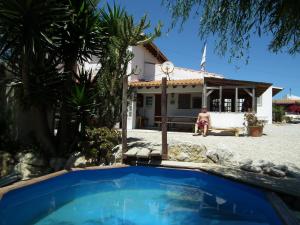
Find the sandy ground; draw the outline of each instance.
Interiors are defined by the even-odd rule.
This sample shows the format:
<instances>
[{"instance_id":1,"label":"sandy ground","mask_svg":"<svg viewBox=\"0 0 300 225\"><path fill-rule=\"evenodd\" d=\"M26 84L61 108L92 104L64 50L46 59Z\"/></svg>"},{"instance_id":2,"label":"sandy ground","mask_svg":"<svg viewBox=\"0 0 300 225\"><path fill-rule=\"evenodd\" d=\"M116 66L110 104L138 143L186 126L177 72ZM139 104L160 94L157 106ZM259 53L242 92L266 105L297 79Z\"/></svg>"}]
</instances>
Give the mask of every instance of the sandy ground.
<instances>
[{"instance_id":1,"label":"sandy ground","mask_svg":"<svg viewBox=\"0 0 300 225\"><path fill-rule=\"evenodd\" d=\"M264 160L270 161L276 164L281 164L294 165L300 169L300 124L287 124L281 125L273 124L271 125L266 125L264 129L264 135L258 138L242 136L238 137L230 136L210 135L206 137L198 136L192 136L192 133L174 132L168 132L168 144L170 145L182 143L189 144L204 144L208 149L225 148L233 152L236 160L240 161L247 159L252 159L253 161ZM161 144L161 134L159 131L149 130L133 130L128 132L128 137L155 144Z\"/></svg>"}]
</instances>

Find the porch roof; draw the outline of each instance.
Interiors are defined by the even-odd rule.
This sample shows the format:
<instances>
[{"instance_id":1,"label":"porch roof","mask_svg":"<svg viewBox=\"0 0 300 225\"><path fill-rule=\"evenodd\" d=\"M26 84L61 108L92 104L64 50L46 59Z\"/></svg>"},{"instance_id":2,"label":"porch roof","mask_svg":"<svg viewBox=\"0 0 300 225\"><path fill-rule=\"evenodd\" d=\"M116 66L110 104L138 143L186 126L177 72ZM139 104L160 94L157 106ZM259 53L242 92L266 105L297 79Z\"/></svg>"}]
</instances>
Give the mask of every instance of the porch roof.
<instances>
[{"instance_id":1,"label":"porch roof","mask_svg":"<svg viewBox=\"0 0 300 225\"><path fill-rule=\"evenodd\" d=\"M272 90L272 95L275 96L276 95L284 89L280 87L273 87Z\"/></svg>"},{"instance_id":2,"label":"porch roof","mask_svg":"<svg viewBox=\"0 0 300 225\"><path fill-rule=\"evenodd\" d=\"M256 96L259 96L263 94L268 88L272 86L272 84L271 83L259 82L250 81L240 80L216 78L209 77L205 77L204 80L205 84L208 86L220 86L224 87L228 86L229 87L233 87L235 86L240 88L247 87L251 87L255 88L256 92Z\"/></svg>"},{"instance_id":3,"label":"porch roof","mask_svg":"<svg viewBox=\"0 0 300 225\"><path fill-rule=\"evenodd\" d=\"M203 79L184 79L182 80L173 80L167 81L167 86L176 86L181 85L185 86L192 85L190 86L199 85L203 85L204 81ZM132 87L160 87L161 85L161 80L157 80L153 81L137 81L129 82L129 86Z\"/></svg>"}]
</instances>

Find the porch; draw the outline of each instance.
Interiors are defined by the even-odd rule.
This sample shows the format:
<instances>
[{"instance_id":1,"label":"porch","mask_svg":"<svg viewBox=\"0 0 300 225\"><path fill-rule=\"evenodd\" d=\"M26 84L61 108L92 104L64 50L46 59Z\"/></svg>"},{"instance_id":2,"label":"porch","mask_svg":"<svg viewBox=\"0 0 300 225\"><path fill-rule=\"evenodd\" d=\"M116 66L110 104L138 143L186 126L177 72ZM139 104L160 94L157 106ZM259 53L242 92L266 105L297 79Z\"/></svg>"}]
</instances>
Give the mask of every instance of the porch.
<instances>
[{"instance_id":1,"label":"porch","mask_svg":"<svg viewBox=\"0 0 300 225\"><path fill-rule=\"evenodd\" d=\"M243 127L244 119L244 113L251 111L256 113L261 105L261 95L272 85L267 83L263 83L214 78L206 78L202 79L174 80L167 82L167 117L179 117L177 125L175 122L173 128L183 129L187 128L192 129L197 116L202 107L206 107L211 114L212 127L224 128ZM130 87L133 89L132 100L129 105L128 122L128 129L142 128L157 129L157 122L161 114L161 81L140 81L130 83Z\"/></svg>"}]
</instances>

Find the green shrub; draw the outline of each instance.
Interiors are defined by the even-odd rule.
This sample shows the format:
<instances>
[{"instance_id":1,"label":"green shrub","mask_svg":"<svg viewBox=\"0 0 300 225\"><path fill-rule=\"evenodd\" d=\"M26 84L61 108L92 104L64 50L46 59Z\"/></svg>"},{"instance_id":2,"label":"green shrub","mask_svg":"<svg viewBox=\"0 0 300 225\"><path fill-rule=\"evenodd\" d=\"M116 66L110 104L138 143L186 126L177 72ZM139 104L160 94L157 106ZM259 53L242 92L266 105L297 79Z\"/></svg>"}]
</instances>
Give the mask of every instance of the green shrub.
<instances>
[{"instance_id":1,"label":"green shrub","mask_svg":"<svg viewBox=\"0 0 300 225\"><path fill-rule=\"evenodd\" d=\"M283 120L283 118L285 114L284 107L276 105L273 105L273 120L276 122L282 122Z\"/></svg>"},{"instance_id":2,"label":"green shrub","mask_svg":"<svg viewBox=\"0 0 300 225\"><path fill-rule=\"evenodd\" d=\"M110 163L112 158L112 151L113 147L114 147L120 143L121 137L121 133L118 131L114 129L110 129L105 127L101 128L87 128L86 133L86 139L80 143L80 150L83 155L87 158L92 160L93 162L97 164L102 163L106 164L106 165Z\"/></svg>"}]
</instances>

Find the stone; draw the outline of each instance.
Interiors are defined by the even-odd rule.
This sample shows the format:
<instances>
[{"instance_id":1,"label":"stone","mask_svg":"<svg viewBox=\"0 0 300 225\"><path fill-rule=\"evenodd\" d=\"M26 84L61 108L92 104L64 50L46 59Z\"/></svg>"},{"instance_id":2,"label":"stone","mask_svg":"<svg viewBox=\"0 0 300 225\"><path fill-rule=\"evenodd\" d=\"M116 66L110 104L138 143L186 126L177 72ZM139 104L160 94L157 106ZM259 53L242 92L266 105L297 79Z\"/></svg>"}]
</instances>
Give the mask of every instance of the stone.
<instances>
[{"instance_id":1,"label":"stone","mask_svg":"<svg viewBox=\"0 0 300 225\"><path fill-rule=\"evenodd\" d=\"M14 171L14 165L15 161L13 157L10 153L2 151L1 153L0 151L0 177L6 176Z\"/></svg>"},{"instance_id":2,"label":"stone","mask_svg":"<svg viewBox=\"0 0 300 225\"><path fill-rule=\"evenodd\" d=\"M55 171L58 171L64 169L66 163L66 159L64 158L51 158L49 162L50 167Z\"/></svg>"},{"instance_id":3,"label":"stone","mask_svg":"<svg viewBox=\"0 0 300 225\"><path fill-rule=\"evenodd\" d=\"M287 172L288 170L288 166L284 165L277 165L272 168L279 170L280 170L284 172Z\"/></svg>"},{"instance_id":4,"label":"stone","mask_svg":"<svg viewBox=\"0 0 300 225\"><path fill-rule=\"evenodd\" d=\"M184 152L180 152L182 153L179 153L179 155L177 155L176 159L179 161L186 161L189 157L189 155Z\"/></svg>"},{"instance_id":5,"label":"stone","mask_svg":"<svg viewBox=\"0 0 300 225\"><path fill-rule=\"evenodd\" d=\"M15 171L19 173L22 177L21 179L24 180L30 179L31 177L31 170L34 170L29 168L33 167L29 165L21 162L15 165Z\"/></svg>"},{"instance_id":6,"label":"stone","mask_svg":"<svg viewBox=\"0 0 300 225\"><path fill-rule=\"evenodd\" d=\"M50 172L48 168L37 166L32 166L34 165L27 164L23 162L20 162L16 164L14 168L15 172L19 173L20 174L22 178L20 179L25 180L36 177L41 176L49 172Z\"/></svg>"},{"instance_id":7,"label":"stone","mask_svg":"<svg viewBox=\"0 0 300 225\"><path fill-rule=\"evenodd\" d=\"M290 170L286 171L286 176L293 178L300 179L300 172L298 172L293 170Z\"/></svg>"},{"instance_id":8,"label":"stone","mask_svg":"<svg viewBox=\"0 0 300 225\"><path fill-rule=\"evenodd\" d=\"M134 147L130 149L125 153L123 154L126 156L131 157L135 157L137 153L139 150L139 148L135 147Z\"/></svg>"},{"instance_id":9,"label":"stone","mask_svg":"<svg viewBox=\"0 0 300 225\"><path fill-rule=\"evenodd\" d=\"M271 169L271 167L263 167L262 169L264 174L269 174Z\"/></svg>"},{"instance_id":10,"label":"stone","mask_svg":"<svg viewBox=\"0 0 300 225\"><path fill-rule=\"evenodd\" d=\"M219 144L216 149L217 155L218 153L219 160L223 163L229 162L232 161L233 157L234 157L234 153L225 145L221 145Z\"/></svg>"},{"instance_id":11,"label":"stone","mask_svg":"<svg viewBox=\"0 0 300 225\"><path fill-rule=\"evenodd\" d=\"M152 150L150 154L151 157L157 157L162 155L162 154L161 150L155 149L157 150Z\"/></svg>"},{"instance_id":12,"label":"stone","mask_svg":"<svg viewBox=\"0 0 300 225\"><path fill-rule=\"evenodd\" d=\"M46 165L45 161L42 156L38 154L33 152L19 152L16 157L18 160L18 161L22 163L31 165L36 166L44 166Z\"/></svg>"},{"instance_id":13,"label":"stone","mask_svg":"<svg viewBox=\"0 0 300 225\"><path fill-rule=\"evenodd\" d=\"M261 167L255 166L249 164L245 164L241 166L240 165L240 169L241 169L248 172L259 173L262 171Z\"/></svg>"},{"instance_id":14,"label":"stone","mask_svg":"<svg viewBox=\"0 0 300 225\"><path fill-rule=\"evenodd\" d=\"M142 148L137 152L136 157L139 158L149 158L150 152L150 150L146 148Z\"/></svg>"},{"instance_id":15,"label":"stone","mask_svg":"<svg viewBox=\"0 0 300 225\"><path fill-rule=\"evenodd\" d=\"M120 145L115 146L112 150L112 160L111 164L113 164L118 163L122 161L122 146Z\"/></svg>"},{"instance_id":16,"label":"stone","mask_svg":"<svg viewBox=\"0 0 300 225\"><path fill-rule=\"evenodd\" d=\"M77 168L75 167L83 168L88 166L92 163L90 161L85 158L85 156L81 156L77 158L73 164L73 167Z\"/></svg>"},{"instance_id":17,"label":"stone","mask_svg":"<svg viewBox=\"0 0 300 225\"><path fill-rule=\"evenodd\" d=\"M253 161L254 160L249 159L245 159L240 161L240 165L252 165Z\"/></svg>"},{"instance_id":18,"label":"stone","mask_svg":"<svg viewBox=\"0 0 300 225\"><path fill-rule=\"evenodd\" d=\"M256 165L261 167L262 168L268 168L276 166L275 165L275 164L269 161L263 160L259 160L256 164Z\"/></svg>"},{"instance_id":19,"label":"stone","mask_svg":"<svg viewBox=\"0 0 300 225\"><path fill-rule=\"evenodd\" d=\"M269 168L265 170L264 169L264 173L270 175L270 176L279 177L285 177L286 175L286 173L282 171L271 167L272 168Z\"/></svg>"},{"instance_id":20,"label":"stone","mask_svg":"<svg viewBox=\"0 0 300 225\"><path fill-rule=\"evenodd\" d=\"M43 157L39 154L35 152L31 151L24 151L17 154L16 153L16 158L18 162L14 167L14 171L18 173L22 176L22 180L30 179L31 178L40 176L50 172L48 165L45 161Z\"/></svg>"},{"instance_id":21,"label":"stone","mask_svg":"<svg viewBox=\"0 0 300 225\"><path fill-rule=\"evenodd\" d=\"M169 160L174 161L182 161L184 160L186 162L199 162L201 163L208 158L206 156L206 151L207 151L204 145L198 145L182 144L178 144L176 145L171 145L170 144L168 153L169 155ZM159 148L155 148L161 152L161 147Z\"/></svg>"},{"instance_id":22,"label":"stone","mask_svg":"<svg viewBox=\"0 0 300 225\"><path fill-rule=\"evenodd\" d=\"M219 158L218 154L214 151L207 151L207 152L206 154L207 158L211 159L214 163L218 163L219 162Z\"/></svg>"}]
</instances>

